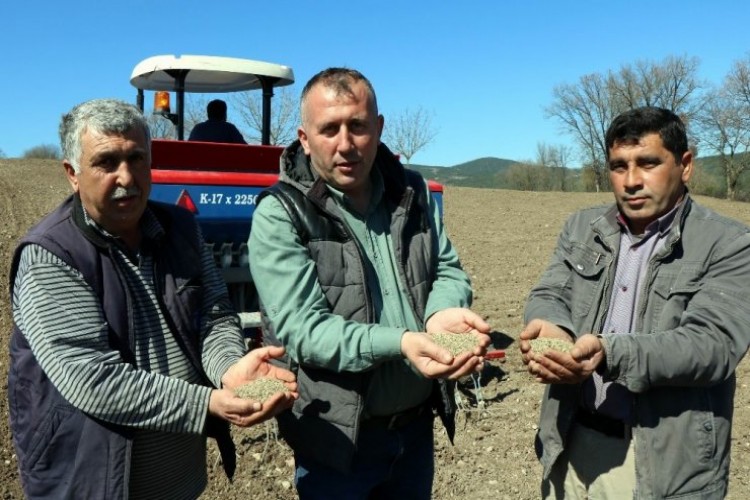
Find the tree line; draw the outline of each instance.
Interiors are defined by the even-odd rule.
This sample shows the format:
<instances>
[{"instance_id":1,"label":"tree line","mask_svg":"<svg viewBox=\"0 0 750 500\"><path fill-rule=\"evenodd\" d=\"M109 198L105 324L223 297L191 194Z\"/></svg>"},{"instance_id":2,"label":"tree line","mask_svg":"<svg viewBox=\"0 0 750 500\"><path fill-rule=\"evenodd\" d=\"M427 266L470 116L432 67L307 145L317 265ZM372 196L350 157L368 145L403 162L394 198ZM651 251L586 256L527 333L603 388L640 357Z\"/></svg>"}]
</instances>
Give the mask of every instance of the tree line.
<instances>
[{"instance_id":1,"label":"tree line","mask_svg":"<svg viewBox=\"0 0 750 500\"><path fill-rule=\"evenodd\" d=\"M604 138L607 127L617 115L629 109L642 106L657 106L669 109L679 115L687 125L691 148L698 159L698 168L690 186L695 193L750 201L750 180L745 179L750 168L750 55L735 61L720 83L703 81L698 77L699 61L696 57L670 56L660 61L641 60L604 73L586 74L576 82L558 84L553 88L552 101L544 110L545 116L558 122L562 132L571 137L573 147L538 143L536 158L519 162L501 174L501 184L510 188L526 190L597 191L609 189ZM409 165L414 155L428 147L437 137L433 114L419 106L387 117L383 140ZM296 139L299 120L299 99L290 87L278 90L273 100L270 139L272 145L285 145ZM256 91L229 94L229 105L240 122L236 124L249 143L260 143L262 116L262 96ZM191 93L186 101L185 120L186 134L196 124L206 119L205 110L209 97ZM170 121L152 113L148 118L153 138L176 138L174 127ZM34 147L24 152L24 158L59 158L59 147L47 144ZM571 164L581 165L581 169L571 168Z\"/></svg>"},{"instance_id":2,"label":"tree line","mask_svg":"<svg viewBox=\"0 0 750 500\"><path fill-rule=\"evenodd\" d=\"M696 58L670 56L661 61L639 61L608 72L584 75L575 83L559 84L553 88L553 102L545 108L546 117L559 121L563 132L571 136L577 150L561 146L539 144L536 159L513 166L505 174L507 183L519 189L543 189L600 191L609 188L606 160L605 132L608 126L617 115L632 108L643 106L656 106L669 109L679 115L687 126L691 147L698 162L698 173L690 184L695 193L745 200L750 199L750 186L746 186L745 173L750 167L750 55L735 62L720 84L701 81L697 74L699 63ZM582 166L579 173L571 172L567 167L574 153Z\"/></svg>"}]
</instances>

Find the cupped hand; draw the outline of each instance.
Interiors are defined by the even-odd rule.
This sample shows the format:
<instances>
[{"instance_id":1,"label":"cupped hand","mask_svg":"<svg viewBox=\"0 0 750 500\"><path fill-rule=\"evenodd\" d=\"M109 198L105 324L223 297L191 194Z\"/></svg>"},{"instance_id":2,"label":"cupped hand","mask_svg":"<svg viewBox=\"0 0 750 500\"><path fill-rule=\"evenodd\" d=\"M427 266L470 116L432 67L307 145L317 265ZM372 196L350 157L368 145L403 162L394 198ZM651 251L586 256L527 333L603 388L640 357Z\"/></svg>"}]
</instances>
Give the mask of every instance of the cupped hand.
<instances>
[{"instance_id":1,"label":"cupped hand","mask_svg":"<svg viewBox=\"0 0 750 500\"><path fill-rule=\"evenodd\" d=\"M430 379L441 378L453 380L460 378L474 371L481 371L483 360L479 352L485 350L490 338L485 335L486 343L478 345L474 352L466 352L454 357L449 351L432 341L427 334L419 332L405 332L402 337L401 344L402 353L423 376ZM484 334L471 334L480 337Z\"/></svg>"},{"instance_id":2,"label":"cupped hand","mask_svg":"<svg viewBox=\"0 0 750 500\"><path fill-rule=\"evenodd\" d=\"M532 358L531 345L529 341L538 338L553 338L573 342L571 335L564 329L548 321L537 319L531 319L519 336L519 346L522 356L522 360L524 364L528 365Z\"/></svg>"},{"instance_id":3,"label":"cupped hand","mask_svg":"<svg viewBox=\"0 0 750 500\"><path fill-rule=\"evenodd\" d=\"M269 346L254 349L249 352L228 369L222 377L222 386L228 388L232 389L257 378L262 377L278 379L283 382L289 391L293 392L297 391L296 376L290 371L270 363L269 360L280 358L284 353L284 348L276 346Z\"/></svg>"},{"instance_id":4,"label":"cupped hand","mask_svg":"<svg viewBox=\"0 0 750 500\"><path fill-rule=\"evenodd\" d=\"M591 334L584 334L576 342L570 352L550 351L543 353L528 353L529 359L527 366L529 373L533 375L538 382L553 384L572 384L581 382L590 376L604 359L605 355L603 344L599 338Z\"/></svg>"},{"instance_id":5,"label":"cupped hand","mask_svg":"<svg viewBox=\"0 0 750 500\"><path fill-rule=\"evenodd\" d=\"M266 401L260 402L237 397L231 389L216 389L211 392L209 404L209 413L240 427L248 427L260 423L273 417L293 405L294 401L299 395L295 392L279 392L269 397Z\"/></svg>"},{"instance_id":6,"label":"cupped hand","mask_svg":"<svg viewBox=\"0 0 750 500\"><path fill-rule=\"evenodd\" d=\"M428 320L426 324L426 331L429 333L441 332L464 333L474 332L482 334L488 334L491 330L491 326L477 314L467 308L447 308L433 314Z\"/></svg>"}]
</instances>

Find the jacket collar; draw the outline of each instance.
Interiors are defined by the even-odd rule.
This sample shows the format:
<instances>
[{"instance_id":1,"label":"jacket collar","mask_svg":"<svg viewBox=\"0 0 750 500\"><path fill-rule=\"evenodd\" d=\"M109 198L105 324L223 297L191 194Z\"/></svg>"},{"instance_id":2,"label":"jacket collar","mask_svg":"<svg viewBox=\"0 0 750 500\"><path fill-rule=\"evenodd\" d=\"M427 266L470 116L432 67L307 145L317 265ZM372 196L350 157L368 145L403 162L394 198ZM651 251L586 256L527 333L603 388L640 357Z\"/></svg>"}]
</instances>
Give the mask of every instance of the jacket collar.
<instances>
[{"instance_id":1,"label":"jacket collar","mask_svg":"<svg viewBox=\"0 0 750 500\"><path fill-rule=\"evenodd\" d=\"M614 203L605 213L591 222L592 229L604 239L607 240L613 236L620 234L621 228L617 219L619 214L618 206ZM667 247L671 247L674 242L679 239L685 223L685 219L690 211L692 204L692 199L686 187L685 194L681 203L674 215L674 220L667 236Z\"/></svg>"},{"instance_id":2,"label":"jacket collar","mask_svg":"<svg viewBox=\"0 0 750 500\"><path fill-rule=\"evenodd\" d=\"M329 197L325 182L311 166L309 155L305 155L300 140L296 140L283 151L280 161L280 181L293 185L312 198L323 199ZM407 186L405 169L395 155L389 150L385 144L379 143L373 167L379 171L383 179L385 197L398 205L404 194Z\"/></svg>"}]
</instances>

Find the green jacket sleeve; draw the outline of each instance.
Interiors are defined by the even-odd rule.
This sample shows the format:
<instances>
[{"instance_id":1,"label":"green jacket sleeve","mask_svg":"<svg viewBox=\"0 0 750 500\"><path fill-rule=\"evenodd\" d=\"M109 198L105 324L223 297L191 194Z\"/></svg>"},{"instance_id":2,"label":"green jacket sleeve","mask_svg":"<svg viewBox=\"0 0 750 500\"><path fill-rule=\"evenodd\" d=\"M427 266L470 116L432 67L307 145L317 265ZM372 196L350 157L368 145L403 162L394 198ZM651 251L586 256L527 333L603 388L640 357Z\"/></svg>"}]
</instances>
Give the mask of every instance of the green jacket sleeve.
<instances>
[{"instance_id":1,"label":"green jacket sleeve","mask_svg":"<svg viewBox=\"0 0 750 500\"><path fill-rule=\"evenodd\" d=\"M263 199L254 212L249 242L250 254L249 263L252 276L262 305L288 355L297 363L304 359L304 364L336 371L347 371L358 372L370 369L382 362L401 358L400 342L404 329L349 321L331 313L323 292L318 282L315 264L299 237L285 210L275 198L269 196Z\"/></svg>"}]
</instances>

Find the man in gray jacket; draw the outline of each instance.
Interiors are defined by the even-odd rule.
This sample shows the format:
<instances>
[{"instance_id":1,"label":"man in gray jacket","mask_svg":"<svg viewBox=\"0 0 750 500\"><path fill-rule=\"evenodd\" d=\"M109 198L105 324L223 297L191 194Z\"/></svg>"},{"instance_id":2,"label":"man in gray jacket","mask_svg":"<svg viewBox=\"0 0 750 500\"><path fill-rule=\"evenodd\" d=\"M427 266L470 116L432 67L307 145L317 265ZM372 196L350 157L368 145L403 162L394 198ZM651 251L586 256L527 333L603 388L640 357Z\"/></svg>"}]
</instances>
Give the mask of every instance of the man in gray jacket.
<instances>
[{"instance_id":1,"label":"man in gray jacket","mask_svg":"<svg viewBox=\"0 0 750 500\"><path fill-rule=\"evenodd\" d=\"M543 468L542 494L546 498L724 498L727 493L736 366L747 351L750 340L750 312L747 283L750 272L750 233L747 227L696 204L685 188L694 167L683 123L672 111L648 107L624 112L613 121L606 134L609 170L616 206L585 209L571 216L565 225L550 264L528 298L520 347L529 372L540 382L548 384L543 402L536 445ZM571 342L569 352L534 350L533 339L554 338Z\"/></svg>"}]
</instances>

